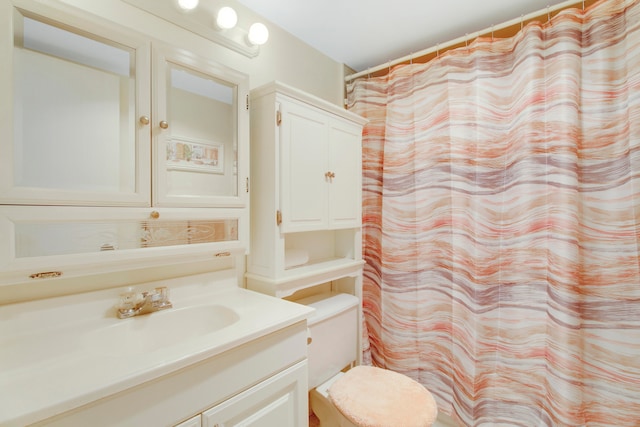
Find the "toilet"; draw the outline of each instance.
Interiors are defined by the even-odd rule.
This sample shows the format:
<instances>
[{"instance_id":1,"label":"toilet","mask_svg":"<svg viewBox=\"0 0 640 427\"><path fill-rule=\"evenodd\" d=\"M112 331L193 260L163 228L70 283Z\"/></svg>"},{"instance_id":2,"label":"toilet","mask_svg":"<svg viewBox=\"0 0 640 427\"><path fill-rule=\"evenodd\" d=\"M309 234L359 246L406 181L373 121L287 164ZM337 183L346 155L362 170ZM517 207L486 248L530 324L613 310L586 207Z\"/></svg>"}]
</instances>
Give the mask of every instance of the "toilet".
<instances>
[{"instance_id":1,"label":"toilet","mask_svg":"<svg viewBox=\"0 0 640 427\"><path fill-rule=\"evenodd\" d=\"M338 293L326 293L305 298L296 302L314 307L315 312L308 320L309 337L308 354L309 376L309 395L310 407L320 422L320 427L430 427L435 420L437 415L437 406L430 392L419 383L402 374L371 366L355 366L359 350L358 345L358 315L359 299L353 295Z\"/></svg>"}]
</instances>

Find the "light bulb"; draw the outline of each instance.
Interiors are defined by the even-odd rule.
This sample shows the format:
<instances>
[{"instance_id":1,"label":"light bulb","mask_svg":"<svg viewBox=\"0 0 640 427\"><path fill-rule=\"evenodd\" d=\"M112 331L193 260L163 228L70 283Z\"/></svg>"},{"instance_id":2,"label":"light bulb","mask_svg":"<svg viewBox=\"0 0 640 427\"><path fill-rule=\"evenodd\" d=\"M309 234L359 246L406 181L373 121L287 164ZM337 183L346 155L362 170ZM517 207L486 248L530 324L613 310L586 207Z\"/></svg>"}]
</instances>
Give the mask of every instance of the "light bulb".
<instances>
[{"instance_id":1,"label":"light bulb","mask_svg":"<svg viewBox=\"0 0 640 427\"><path fill-rule=\"evenodd\" d=\"M178 0L178 5L181 9L186 11L191 10L192 10L198 6L199 0Z\"/></svg>"},{"instance_id":2,"label":"light bulb","mask_svg":"<svg viewBox=\"0 0 640 427\"><path fill-rule=\"evenodd\" d=\"M220 9L217 14L216 19L216 23L219 29L229 29L234 28L237 23L238 18L237 14L233 8L226 6Z\"/></svg>"},{"instance_id":3,"label":"light bulb","mask_svg":"<svg viewBox=\"0 0 640 427\"><path fill-rule=\"evenodd\" d=\"M248 41L253 45L262 45L266 43L268 39L269 35L268 29L264 24L260 23L254 23L250 27L248 35Z\"/></svg>"}]
</instances>

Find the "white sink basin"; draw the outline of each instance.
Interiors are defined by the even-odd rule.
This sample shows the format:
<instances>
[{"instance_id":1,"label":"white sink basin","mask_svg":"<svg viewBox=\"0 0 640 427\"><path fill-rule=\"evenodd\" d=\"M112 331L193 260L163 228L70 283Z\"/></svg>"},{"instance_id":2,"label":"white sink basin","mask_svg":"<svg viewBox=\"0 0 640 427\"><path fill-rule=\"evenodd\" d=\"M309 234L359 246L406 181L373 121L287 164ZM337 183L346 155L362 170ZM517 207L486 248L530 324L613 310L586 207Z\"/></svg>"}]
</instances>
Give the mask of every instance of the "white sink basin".
<instances>
[{"instance_id":1,"label":"white sink basin","mask_svg":"<svg viewBox=\"0 0 640 427\"><path fill-rule=\"evenodd\" d=\"M38 366L53 366L61 360L67 362L99 356L126 356L136 354L147 354L159 349L176 346L195 338L200 338L236 323L241 317L232 309L222 305L197 305L183 308L172 308L126 319L108 319L107 325L96 325L96 322L84 322L12 338L0 339L0 365L4 371L32 369Z\"/></svg>"},{"instance_id":2,"label":"white sink basin","mask_svg":"<svg viewBox=\"0 0 640 427\"><path fill-rule=\"evenodd\" d=\"M201 337L220 330L237 322L240 318L236 311L221 305L202 305L182 308L173 308L121 320L115 324L95 330L85 336L84 343L89 350L94 353L119 355L137 353L148 353L169 346L178 345L196 337Z\"/></svg>"}]
</instances>

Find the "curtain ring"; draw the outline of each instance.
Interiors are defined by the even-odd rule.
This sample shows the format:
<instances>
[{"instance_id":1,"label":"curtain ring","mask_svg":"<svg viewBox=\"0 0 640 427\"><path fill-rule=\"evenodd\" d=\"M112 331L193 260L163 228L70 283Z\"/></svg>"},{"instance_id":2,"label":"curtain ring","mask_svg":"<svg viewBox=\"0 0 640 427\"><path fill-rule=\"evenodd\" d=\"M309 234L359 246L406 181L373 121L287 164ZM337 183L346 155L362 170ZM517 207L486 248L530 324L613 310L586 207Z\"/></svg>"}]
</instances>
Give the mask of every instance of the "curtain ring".
<instances>
[{"instance_id":1,"label":"curtain ring","mask_svg":"<svg viewBox=\"0 0 640 427\"><path fill-rule=\"evenodd\" d=\"M585 8L585 0L582 0L582 9L584 12Z\"/></svg>"},{"instance_id":2,"label":"curtain ring","mask_svg":"<svg viewBox=\"0 0 640 427\"><path fill-rule=\"evenodd\" d=\"M439 43L437 43L436 46L436 58L440 57L439 56Z\"/></svg>"},{"instance_id":3,"label":"curtain ring","mask_svg":"<svg viewBox=\"0 0 640 427\"><path fill-rule=\"evenodd\" d=\"M551 18L550 13L550 5L547 5L547 12L548 18L547 22L549 22Z\"/></svg>"},{"instance_id":4,"label":"curtain ring","mask_svg":"<svg viewBox=\"0 0 640 427\"><path fill-rule=\"evenodd\" d=\"M524 16L524 14L522 14L521 17L521 31L523 30Z\"/></svg>"},{"instance_id":5,"label":"curtain ring","mask_svg":"<svg viewBox=\"0 0 640 427\"><path fill-rule=\"evenodd\" d=\"M413 63L412 60L413 62L413 52L411 52L409 56L410 56L410 65L414 64Z\"/></svg>"},{"instance_id":6,"label":"curtain ring","mask_svg":"<svg viewBox=\"0 0 640 427\"><path fill-rule=\"evenodd\" d=\"M494 39L494 26L492 23L491 28L491 40L493 43Z\"/></svg>"},{"instance_id":7,"label":"curtain ring","mask_svg":"<svg viewBox=\"0 0 640 427\"><path fill-rule=\"evenodd\" d=\"M468 33L465 33L465 47L468 47Z\"/></svg>"}]
</instances>

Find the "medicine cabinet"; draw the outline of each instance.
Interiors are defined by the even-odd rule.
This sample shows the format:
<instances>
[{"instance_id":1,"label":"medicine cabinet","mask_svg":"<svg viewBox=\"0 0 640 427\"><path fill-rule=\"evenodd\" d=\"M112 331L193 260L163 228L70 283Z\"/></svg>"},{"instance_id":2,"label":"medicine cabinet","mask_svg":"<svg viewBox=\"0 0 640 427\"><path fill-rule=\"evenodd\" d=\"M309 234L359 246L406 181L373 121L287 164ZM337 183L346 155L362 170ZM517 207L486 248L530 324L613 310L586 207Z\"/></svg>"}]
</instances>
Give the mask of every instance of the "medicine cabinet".
<instances>
[{"instance_id":1,"label":"medicine cabinet","mask_svg":"<svg viewBox=\"0 0 640 427\"><path fill-rule=\"evenodd\" d=\"M0 3L0 64L0 229L7 238L0 245L0 272L29 267L35 271L57 259L57 265L72 266L79 255L95 256L95 252L127 250L189 245L210 249L248 247L249 134L248 76L180 47L171 46L66 6L30 0L14 0ZM139 256L134 250L126 258Z\"/></svg>"},{"instance_id":2,"label":"medicine cabinet","mask_svg":"<svg viewBox=\"0 0 640 427\"><path fill-rule=\"evenodd\" d=\"M248 172L239 161L248 152L248 77L213 61L199 57L185 50L160 44L122 30L106 29L79 21L71 25L21 8L14 8L7 15L5 28L12 28L12 40L1 39L4 55L3 92L7 93L2 106L8 113L2 124L2 139L0 143L0 200L1 204L130 206L244 206Z\"/></svg>"}]
</instances>

